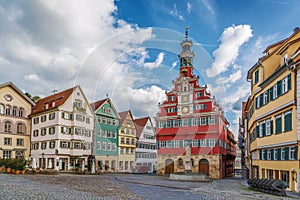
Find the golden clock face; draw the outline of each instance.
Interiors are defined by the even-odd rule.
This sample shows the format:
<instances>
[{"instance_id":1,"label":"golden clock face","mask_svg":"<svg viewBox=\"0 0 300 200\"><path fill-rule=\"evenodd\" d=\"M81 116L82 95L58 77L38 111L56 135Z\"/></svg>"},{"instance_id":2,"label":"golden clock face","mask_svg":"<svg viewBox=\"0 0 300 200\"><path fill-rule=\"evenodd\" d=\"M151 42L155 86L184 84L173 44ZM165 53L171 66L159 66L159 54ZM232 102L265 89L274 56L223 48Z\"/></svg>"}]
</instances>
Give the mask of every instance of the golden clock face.
<instances>
[{"instance_id":1,"label":"golden clock face","mask_svg":"<svg viewBox=\"0 0 300 200\"><path fill-rule=\"evenodd\" d=\"M184 106L182 109L182 113L187 114L189 111L189 107L188 106Z\"/></svg>"},{"instance_id":2,"label":"golden clock face","mask_svg":"<svg viewBox=\"0 0 300 200\"><path fill-rule=\"evenodd\" d=\"M189 95L186 95L182 96L182 102L188 102L189 100Z\"/></svg>"}]
</instances>

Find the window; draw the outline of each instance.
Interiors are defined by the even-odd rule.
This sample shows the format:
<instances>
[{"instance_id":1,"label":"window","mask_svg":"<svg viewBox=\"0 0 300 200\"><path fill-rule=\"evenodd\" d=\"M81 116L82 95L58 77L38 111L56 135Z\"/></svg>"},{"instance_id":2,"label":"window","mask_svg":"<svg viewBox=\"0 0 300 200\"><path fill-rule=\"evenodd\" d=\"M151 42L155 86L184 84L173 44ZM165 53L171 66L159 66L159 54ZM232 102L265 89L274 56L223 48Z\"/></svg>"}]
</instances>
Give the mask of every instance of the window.
<instances>
[{"instance_id":1,"label":"window","mask_svg":"<svg viewBox=\"0 0 300 200\"><path fill-rule=\"evenodd\" d=\"M109 141L107 144L107 150L110 151L111 151L111 143Z\"/></svg>"},{"instance_id":2,"label":"window","mask_svg":"<svg viewBox=\"0 0 300 200\"><path fill-rule=\"evenodd\" d=\"M46 121L46 117L48 116L44 115L42 116L41 117L41 122L45 122Z\"/></svg>"},{"instance_id":3,"label":"window","mask_svg":"<svg viewBox=\"0 0 300 200\"><path fill-rule=\"evenodd\" d=\"M33 136L36 137L38 137L39 133L39 130L34 130L33 132Z\"/></svg>"},{"instance_id":4,"label":"window","mask_svg":"<svg viewBox=\"0 0 300 200\"><path fill-rule=\"evenodd\" d=\"M33 149L36 150L40 149L39 148L39 143L38 142L31 144L33 145Z\"/></svg>"},{"instance_id":5,"label":"window","mask_svg":"<svg viewBox=\"0 0 300 200\"><path fill-rule=\"evenodd\" d=\"M3 153L3 158L6 159L11 159L12 157L12 151L10 151L4 150Z\"/></svg>"},{"instance_id":6,"label":"window","mask_svg":"<svg viewBox=\"0 0 300 200\"><path fill-rule=\"evenodd\" d=\"M284 130L285 132L293 130L292 129L292 112L290 111L288 111L284 113Z\"/></svg>"},{"instance_id":7,"label":"window","mask_svg":"<svg viewBox=\"0 0 300 200\"><path fill-rule=\"evenodd\" d=\"M102 150L105 151L106 151L106 142L102 142Z\"/></svg>"},{"instance_id":8,"label":"window","mask_svg":"<svg viewBox=\"0 0 300 200\"><path fill-rule=\"evenodd\" d=\"M17 126L17 133L22 134L24 133L24 124L20 123L18 123Z\"/></svg>"},{"instance_id":9,"label":"window","mask_svg":"<svg viewBox=\"0 0 300 200\"><path fill-rule=\"evenodd\" d=\"M78 108L82 107L82 102L79 100L75 100L74 104L72 105L76 108Z\"/></svg>"},{"instance_id":10,"label":"window","mask_svg":"<svg viewBox=\"0 0 300 200\"><path fill-rule=\"evenodd\" d=\"M170 101L175 101L175 96L170 96Z\"/></svg>"},{"instance_id":11,"label":"window","mask_svg":"<svg viewBox=\"0 0 300 200\"><path fill-rule=\"evenodd\" d=\"M42 128L44 129L41 129L41 136L45 136L46 134L46 128Z\"/></svg>"},{"instance_id":12,"label":"window","mask_svg":"<svg viewBox=\"0 0 300 200\"><path fill-rule=\"evenodd\" d=\"M282 132L282 116L281 115L277 115L275 118L275 124L276 122L275 129L275 134L283 133Z\"/></svg>"},{"instance_id":13,"label":"window","mask_svg":"<svg viewBox=\"0 0 300 200\"><path fill-rule=\"evenodd\" d=\"M81 142L74 142L74 148L77 149L81 149Z\"/></svg>"},{"instance_id":14,"label":"window","mask_svg":"<svg viewBox=\"0 0 300 200\"><path fill-rule=\"evenodd\" d=\"M38 124L39 122L39 118L37 117L33 119L34 123L34 124Z\"/></svg>"},{"instance_id":15,"label":"window","mask_svg":"<svg viewBox=\"0 0 300 200\"><path fill-rule=\"evenodd\" d=\"M256 84L259 80L259 70L257 70L256 72L255 70L254 77L254 84Z\"/></svg>"},{"instance_id":16,"label":"window","mask_svg":"<svg viewBox=\"0 0 300 200\"><path fill-rule=\"evenodd\" d=\"M50 127L49 130L49 135L51 135L55 134L55 127Z\"/></svg>"},{"instance_id":17,"label":"window","mask_svg":"<svg viewBox=\"0 0 300 200\"><path fill-rule=\"evenodd\" d=\"M183 167L183 160L184 159L180 158L178 160L178 167Z\"/></svg>"},{"instance_id":18,"label":"window","mask_svg":"<svg viewBox=\"0 0 300 200\"><path fill-rule=\"evenodd\" d=\"M104 124L108 123L107 122L106 118L102 117L102 123Z\"/></svg>"},{"instance_id":19,"label":"window","mask_svg":"<svg viewBox=\"0 0 300 200\"><path fill-rule=\"evenodd\" d=\"M4 114L4 105L2 104L0 104L0 114Z\"/></svg>"},{"instance_id":20,"label":"window","mask_svg":"<svg viewBox=\"0 0 300 200\"><path fill-rule=\"evenodd\" d=\"M296 159L295 156L295 147L290 147L289 156L289 160L295 160Z\"/></svg>"},{"instance_id":21,"label":"window","mask_svg":"<svg viewBox=\"0 0 300 200\"><path fill-rule=\"evenodd\" d=\"M269 92L267 91L263 93L263 105L267 104L269 101Z\"/></svg>"},{"instance_id":22,"label":"window","mask_svg":"<svg viewBox=\"0 0 300 200\"><path fill-rule=\"evenodd\" d=\"M12 145L11 139L12 140L11 138L10 138L4 138L4 145Z\"/></svg>"},{"instance_id":23,"label":"window","mask_svg":"<svg viewBox=\"0 0 300 200\"><path fill-rule=\"evenodd\" d=\"M11 133L11 122L7 121L5 123L4 132L9 133Z\"/></svg>"},{"instance_id":24,"label":"window","mask_svg":"<svg viewBox=\"0 0 300 200\"><path fill-rule=\"evenodd\" d=\"M125 139L123 138L121 138L121 144L125 144Z\"/></svg>"},{"instance_id":25,"label":"window","mask_svg":"<svg viewBox=\"0 0 300 200\"><path fill-rule=\"evenodd\" d=\"M68 142L64 141L61 141L61 148L68 148Z\"/></svg>"},{"instance_id":26,"label":"window","mask_svg":"<svg viewBox=\"0 0 300 200\"><path fill-rule=\"evenodd\" d=\"M112 151L116 151L116 143L112 143Z\"/></svg>"},{"instance_id":27,"label":"window","mask_svg":"<svg viewBox=\"0 0 300 200\"><path fill-rule=\"evenodd\" d=\"M285 160L285 148L282 148L281 151L281 160Z\"/></svg>"},{"instance_id":28,"label":"window","mask_svg":"<svg viewBox=\"0 0 300 200\"><path fill-rule=\"evenodd\" d=\"M277 84L273 86L273 99L276 99L278 97L277 94Z\"/></svg>"},{"instance_id":29,"label":"window","mask_svg":"<svg viewBox=\"0 0 300 200\"><path fill-rule=\"evenodd\" d=\"M50 113L49 116L49 120L51 120L55 119L55 113Z\"/></svg>"},{"instance_id":30,"label":"window","mask_svg":"<svg viewBox=\"0 0 300 200\"><path fill-rule=\"evenodd\" d=\"M55 141L50 141L49 143L49 147L50 149L54 149L55 147Z\"/></svg>"},{"instance_id":31,"label":"window","mask_svg":"<svg viewBox=\"0 0 300 200\"><path fill-rule=\"evenodd\" d=\"M272 134L273 133L272 128L272 122L269 118L267 121L266 119L266 135L268 136Z\"/></svg>"},{"instance_id":32,"label":"window","mask_svg":"<svg viewBox=\"0 0 300 200\"><path fill-rule=\"evenodd\" d=\"M5 114L8 115L10 115L11 107L8 105L7 105L5 110Z\"/></svg>"},{"instance_id":33,"label":"window","mask_svg":"<svg viewBox=\"0 0 300 200\"><path fill-rule=\"evenodd\" d=\"M102 131L100 130L98 130L98 137L102 137L102 133L101 135Z\"/></svg>"},{"instance_id":34,"label":"window","mask_svg":"<svg viewBox=\"0 0 300 200\"><path fill-rule=\"evenodd\" d=\"M19 117L24 117L24 110L25 109L21 108L19 110Z\"/></svg>"},{"instance_id":35,"label":"window","mask_svg":"<svg viewBox=\"0 0 300 200\"><path fill-rule=\"evenodd\" d=\"M124 154L124 148L122 148L124 147L120 148L120 154Z\"/></svg>"},{"instance_id":36,"label":"window","mask_svg":"<svg viewBox=\"0 0 300 200\"><path fill-rule=\"evenodd\" d=\"M206 104L199 104L195 105L195 110L201 110L206 109Z\"/></svg>"},{"instance_id":37,"label":"window","mask_svg":"<svg viewBox=\"0 0 300 200\"><path fill-rule=\"evenodd\" d=\"M281 179L289 188L289 171L281 171Z\"/></svg>"},{"instance_id":38,"label":"window","mask_svg":"<svg viewBox=\"0 0 300 200\"><path fill-rule=\"evenodd\" d=\"M18 139L18 137L16 142L17 146L24 146L24 139Z\"/></svg>"},{"instance_id":39,"label":"window","mask_svg":"<svg viewBox=\"0 0 300 200\"><path fill-rule=\"evenodd\" d=\"M202 92L196 92L196 98L198 98L202 97Z\"/></svg>"},{"instance_id":40,"label":"window","mask_svg":"<svg viewBox=\"0 0 300 200\"><path fill-rule=\"evenodd\" d=\"M17 107L13 107L12 114L13 116L17 116Z\"/></svg>"},{"instance_id":41,"label":"window","mask_svg":"<svg viewBox=\"0 0 300 200\"><path fill-rule=\"evenodd\" d=\"M46 149L46 145L47 143L46 142L42 142L41 145L41 149Z\"/></svg>"},{"instance_id":42,"label":"window","mask_svg":"<svg viewBox=\"0 0 300 200\"><path fill-rule=\"evenodd\" d=\"M24 154L22 150L20 150L16 151L15 155L16 153L16 158L18 159L19 158L23 158L23 154Z\"/></svg>"},{"instance_id":43,"label":"window","mask_svg":"<svg viewBox=\"0 0 300 200\"><path fill-rule=\"evenodd\" d=\"M135 139L131 139L131 144L134 145L135 145Z\"/></svg>"},{"instance_id":44,"label":"window","mask_svg":"<svg viewBox=\"0 0 300 200\"><path fill-rule=\"evenodd\" d=\"M130 142L129 138L126 138L126 144L130 144Z\"/></svg>"},{"instance_id":45,"label":"window","mask_svg":"<svg viewBox=\"0 0 300 200\"><path fill-rule=\"evenodd\" d=\"M86 117L86 123L90 124L90 118L88 117Z\"/></svg>"},{"instance_id":46,"label":"window","mask_svg":"<svg viewBox=\"0 0 300 200\"><path fill-rule=\"evenodd\" d=\"M101 142L97 142L96 150L97 148L97 150L101 150Z\"/></svg>"}]
</instances>

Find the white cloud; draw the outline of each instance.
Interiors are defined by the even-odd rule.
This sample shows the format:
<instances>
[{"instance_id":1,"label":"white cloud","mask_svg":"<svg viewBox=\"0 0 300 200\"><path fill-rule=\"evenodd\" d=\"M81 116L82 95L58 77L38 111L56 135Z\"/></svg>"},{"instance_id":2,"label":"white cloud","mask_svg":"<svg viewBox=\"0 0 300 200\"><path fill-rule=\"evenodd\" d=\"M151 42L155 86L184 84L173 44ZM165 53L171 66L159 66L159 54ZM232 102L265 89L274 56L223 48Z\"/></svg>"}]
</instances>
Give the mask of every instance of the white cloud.
<instances>
[{"instance_id":1,"label":"white cloud","mask_svg":"<svg viewBox=\"0 0 300 200\"><path fill-rule=\"evenodd\" d=\"M175 2L173 5L173 9L168 13L171 15L178 18L183 21L184 19L184 18L181 13L177 10L177 6Z\"/></svg>"},{"instance_id":2,"label":"white cloud","mask_svg":"<svg viewBox=\"0 0 300 200\"><path fill-rule=\"evenodd\" d=\"M164 59L164 55L166 55L162 52L160 52L157 57L155 61L156 62L148 62L144 64L144 67L147 68L151 69L158 68L162 63Z\"/></svg>"},{"instance_id":3,"label":"white cloud","mask_svg":"<svg viewBox=\"0 0 300 200\"><path fill-rule=\"evenodd\" d=\"M219 84L235 83L237 81L242 78L242 71L240 70L238 70L232 74L229 75L229 77L219 77L216 82Z\"/></svg>"},{"instance_id":4,"label":"white cloud","mask_svg":"<svg viewBox=\"0 0 300 200\"><path fill-rule=\"evenodd\" d=\"M221 43L221 44L218 49L213 52L215 58L214 62L210 68L206 70L206 73L208 77L213 77L219 74L228 70L228 67L234 63L239 54L240 47L252 37L252 30L250 26L251 25L241 25L237 26L234 26L226 28L222 34L221 39L220 37Z\"/></svg>"},{"instance_id":5,"label":"white cloud","mask_svg":"<svg viewBox=\"0 0 300 200\"><path fill-rule=\"evenodd\" d=\"M37 74L28 74L30 75L26 75L24 78L24 80L31 81L39 81L40 79Z\"/></svg>"},{"instance_id":6,"label":"white cloud","mask_svg":"<svg viewBox=\"0 0 300 200\"><path fill-rule=\"evenodd\" d=\"M187 2L187 13L190 14L192 10L192 4L189 2Z\"/></svg>"}]
</instances>

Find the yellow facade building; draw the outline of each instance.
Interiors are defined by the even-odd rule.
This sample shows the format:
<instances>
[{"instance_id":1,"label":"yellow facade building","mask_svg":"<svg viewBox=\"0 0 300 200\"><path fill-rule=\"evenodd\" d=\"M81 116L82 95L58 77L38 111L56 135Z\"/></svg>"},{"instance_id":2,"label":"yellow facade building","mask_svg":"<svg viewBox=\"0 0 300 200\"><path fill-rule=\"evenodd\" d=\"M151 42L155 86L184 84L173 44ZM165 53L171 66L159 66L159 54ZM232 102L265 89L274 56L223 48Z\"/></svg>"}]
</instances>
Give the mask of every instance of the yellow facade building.
<instances>
[{"instance_id":1,"label":"yellow facade building","mask_svg":"<svg viewBox=\"0 0 300 200\"><path fill-rule=\"evenodd\" d=\"M0 84L0 158L10 159L15 158L25 158L29 159L30 153L30 121L28 117L31 113L32 106L34 105L34 102L29 98L11 82Z\"/></svg>"},{"instance_id":2,"label":"yellow facade building","mask_svg":"<svg viewBox=\"0 0 300 200\"><path fill-rule=\"evenodd\" d=\"M136 138L136 126L134 122L134 119L130 110L128 111L120 112L119 115L120 116L118 136L118 171L121 172L132 172L135 167L135 160Z\"/></svg>"},{"instance_id":3,"label":"yellow facade building","mask_svg":"<svg viewBox=\"0 0 300 200\"><path fill-rule=\"evenodd\" d=\"M297 91L296 87L297 79L297 74L295 69L295 65L299 60L300 31L297 27L292 34L287 38L268 46L264 52L264 56L258 59L258 61L248 72L248 80L251 81L251 95L248 100L246 107L246 111L248 114L248 122L247 129L250 146L250 177L280 179L288 186L288 190L299 192L300 188L299 167L299 144L300 134L297 130L297 123L300 119L297 115L297 104L296 97Z\"/></svg>"}]
</instances>

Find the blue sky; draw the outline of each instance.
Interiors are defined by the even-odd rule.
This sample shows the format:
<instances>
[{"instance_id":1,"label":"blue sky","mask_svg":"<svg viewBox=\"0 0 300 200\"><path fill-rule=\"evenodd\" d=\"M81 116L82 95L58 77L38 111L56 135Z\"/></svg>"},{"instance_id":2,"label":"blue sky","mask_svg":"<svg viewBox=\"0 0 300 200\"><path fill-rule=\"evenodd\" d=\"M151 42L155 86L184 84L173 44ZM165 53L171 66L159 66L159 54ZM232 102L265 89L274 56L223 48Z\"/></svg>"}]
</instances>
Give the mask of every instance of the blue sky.
<instances>
[{"instance_id":1,"label":"blue sky","mask_svg":"<svg viewBox=\"0 0 300 200\"><path fill-rule=\"evenodd\" d=\"M84 1L80 0L50 1L33 0L23 1L0 1L0 44L0 83L11 81L15 83L20 89L33 95L45 96L50 95L54 88L60 91L76 85L80 84L90 102L105 98L107 93L119 111L131 109L136 117L155 116L158 102L163 101L165 97L164 92L172 88L172 82L178 74L178 55L180 51L180 43L184 38L185 27L190 25L189 36L193 43L195 73L201 77L200 84L207 84L209 89L224 109L225 115L231 124L231 128L236 135L238 118L241 112L241 102L246 100L249 93L250 85L246 80L247 70L252 67L268 45L278 41L290 35L295 27L299 26L299 16L300 4L299 0L253 0L249 1L229 0L200 0L194 1L172 0L121 0L117 1L107 0L103 1L94 0Z\"/></svg>"}]
</instances>

